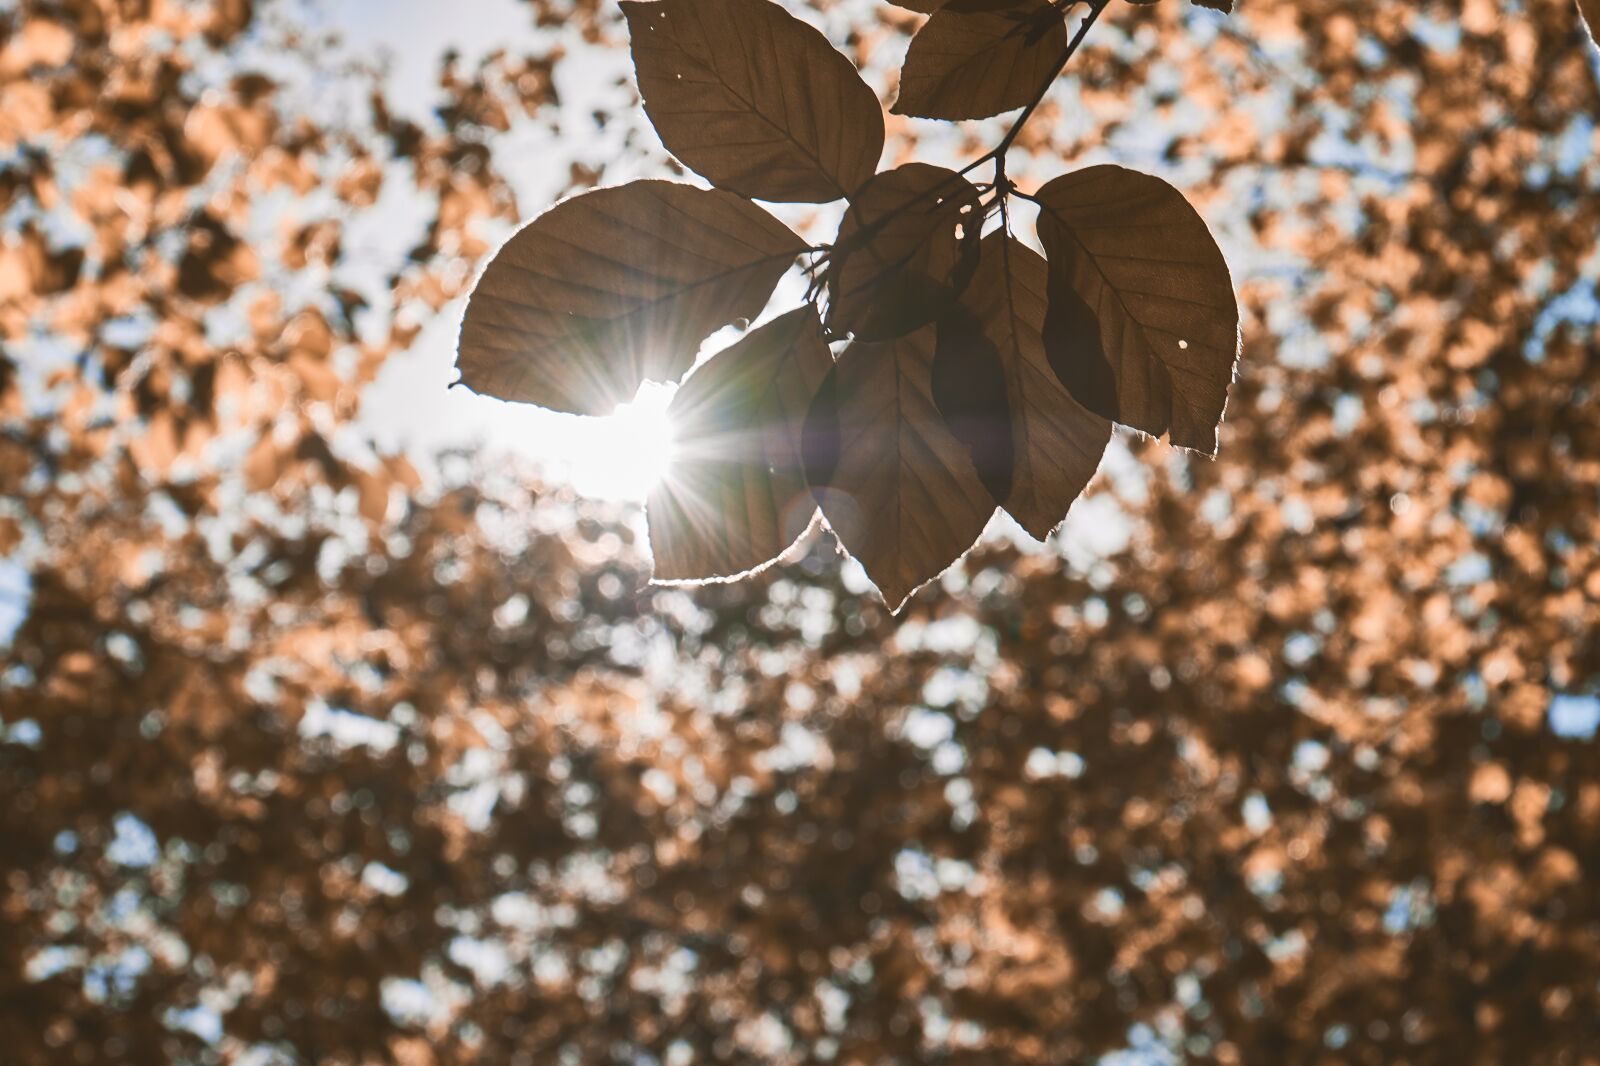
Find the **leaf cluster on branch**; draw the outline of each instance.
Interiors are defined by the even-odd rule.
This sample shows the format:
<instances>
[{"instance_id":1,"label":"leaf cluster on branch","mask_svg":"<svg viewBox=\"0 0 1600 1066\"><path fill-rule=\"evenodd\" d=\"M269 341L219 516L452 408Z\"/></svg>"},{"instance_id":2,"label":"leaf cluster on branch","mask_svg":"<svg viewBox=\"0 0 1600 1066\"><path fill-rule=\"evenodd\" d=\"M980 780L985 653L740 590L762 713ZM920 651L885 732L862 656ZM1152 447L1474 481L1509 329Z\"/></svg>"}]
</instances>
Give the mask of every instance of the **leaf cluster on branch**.
<instances>
[{"instance_id":1,"label":"leaf cluster on branch","mask_svg":"<svg viewBox=\"0 0 1600 1066\"><path fill-rule=\"evenodd\" d=\"M1239 350L1239 312L1228 268L1204 221L1178 190L1157 177L1109 164L1069 172L1027 194L1006 175L1007 152L1110 0L1094 0L1069 36L1074 0L959 0L901 5L930 15L909 45L894 113L953 122L1021 110L997 146L958 171L915 160L878 172L886 124L877 96L823 34L769 0L623 0L643 106L666 148L715 188L646 179L577 195L527 223L490 260L467 305L459 342L460 381L479 393L584 415L606 414L647 380L676 381L694 366L701 343L719 329L758 320L783 276L799 261L810 280L807 304L759 325L696 370L670 408L680 450L647 510L659 582L740 577L775 560L820 518L896 607L963 554L1002 507L1036 538L1046 538L1093 477L1115 423L1212 456ZM814 247L753 202L819 203L847 201L835 241ZM1041 258L1012 220L1013 196L1035 205ZM972 179L987 164L993 180Z\"/></svg>"}]
</instances>

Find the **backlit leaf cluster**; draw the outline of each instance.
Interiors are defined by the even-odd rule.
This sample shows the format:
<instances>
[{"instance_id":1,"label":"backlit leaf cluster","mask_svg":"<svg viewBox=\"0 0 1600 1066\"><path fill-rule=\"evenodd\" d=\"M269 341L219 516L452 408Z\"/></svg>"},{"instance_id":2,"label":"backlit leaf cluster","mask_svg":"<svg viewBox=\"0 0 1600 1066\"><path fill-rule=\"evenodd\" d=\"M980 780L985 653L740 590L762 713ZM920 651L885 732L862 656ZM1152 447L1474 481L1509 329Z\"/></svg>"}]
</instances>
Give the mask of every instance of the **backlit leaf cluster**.
<instances>
[{"instance_id":1,"label":"backlit leaf cluster","mask_svg":"<svg viewBox=\"0 0 1600 1066\"><path fill-rule=\"evenodd\" d=\"M949 122L1019 112L1001 144L961 171L913 160L881 171L886 121L877 95L823 34L770 0L624 0L642 106L667 149L712 187L647 179L579 194L530 221L495 254L474 289L460 333L460 380L477 392L583 415L606 415L647 381L685 382L669 413L679 436L673 469L648 502L657 581L698 581L743 575L773 562L820 518L895 606L962 555L1002 507L1036 538L1047 537L1091 480L1116 423L1212 456L1239 350L1237 305L1228 269L1203 220L1178 190L1158 178L1111 164L1070 171L1025 194L1005 176L1006 151L1106 5L1098 0L1068 36L1073 5L1035 0L969 0L907 5L930 16L910 41L893 113ZM812 246L757 202L819 204L843 200L842 220L831 244ZM782 277L797 267L810 279L807 304L765 314ZM748 331L696 368L702 342L726 326ZM1038 217L1032 235L1012 216L1018 200L1031 201ZM990 163L992 182L974 173Z\"/></svg>"}]
</instances>

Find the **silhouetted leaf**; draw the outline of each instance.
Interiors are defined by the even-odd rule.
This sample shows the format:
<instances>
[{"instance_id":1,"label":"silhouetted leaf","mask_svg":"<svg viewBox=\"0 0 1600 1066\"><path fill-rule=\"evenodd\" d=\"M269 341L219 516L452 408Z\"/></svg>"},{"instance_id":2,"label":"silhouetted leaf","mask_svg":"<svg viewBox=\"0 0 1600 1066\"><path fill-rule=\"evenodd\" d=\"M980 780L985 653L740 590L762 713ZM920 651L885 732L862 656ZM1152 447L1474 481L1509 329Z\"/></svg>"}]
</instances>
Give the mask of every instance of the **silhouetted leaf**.
<instances>
[{"instance_id":1,"label":"silhouetted leaf","mask_svg":"<svg viewBox=\"0 0 1600 1066\"><path fill-rule=\"evenodd\" d=\"M938 9L912 40L902 73L900 93L893 109L896 114L951 120L983 118L1026 105L1043 90L1066 50L1067 36L1062 13L1046 0L951 0Z\"/></svg>"},{"instance_id":2,"label":"silhouetted leaf","mask_svg":"<svg viewBox=\"0 0 1600 1066\"><path fill-rule=\"evenodd\" d=\"M1576 0L1579 10L1590 32L1591 39L1596 43L1600 43L1600 0Z\"/></svg>"},{"instance_id":3,"label":"silhouetted leaf","mask_svg":"<svg viewBox=\"0 0 1600 1066\"><path fill-rule=\"evenodd\" d=\"M1000 503L1031 535L1042 540L1059 523L1095 474L1111 434L1111 423L1083 407L1060 383L1047 356L1043 336L1047 315L1047 267L1043 257L1017 240L999 231L982 240L982 262L961 301L981 323L998 354L1008 399L1014 456L1012 486Z\"/></svg>"},{"instance_id":4,"label":"silhouetted leaf","mask_svg":"<svg viewBox=\"0 0 1600 1066\"><path fill-rule=\"evenodd\" d=\"M779 278L805 245L772 216L734 194L652 179L590 192L563 202L523 227L495 254L473 291L462 326L458 360L463 382L477 392L574 413L605 414L634 395L643 379L674 380L692 365L700 343L714 330L760 312Z\"/></svg>"},{"instance_id":5,"label":"silhouetted leaf","mask_svg":"<svg viewBox=\"0 0 1600 1066\"><path fill-rule=\"evenodd\" d=\"M933 13L943 6L946 0L889 0L896 6L920 13L927 14Z\"/></svg>"},{"instance_id":6,"label":"silhouetted leaf","mask_svg":"<svg viewBox=\"0 0 1600 1066\"><path fill-rule=\"evenodd\" d=\"M976 236L978 194L971 184L951 170L923 163L911 163L875 176L854 196L840 227L827 274L829 293L828 321L834 332L872 341L890 339L924 326L948 308L964 287L974 262L964 261L960 230Z\"/></svg>"},{"instance_id":7,"label":"silhouetted leaf","mask_svg":"<svg viewBox=\"0 0 1600 1066\"><path fill-rule=\"evenodd\" d=\"M933 398L951 433L967 447L968 453L980 479L998 505L1003 503L1012 491L1014 456L1012 421L1005 374L997 350L977 316L964 307L957 307L939 320L936 326L936 344L932 372Z\"/></svg>"},{"instance_id":8,"label":"silhouetted leaf","mask_svg":"<svg viewBox=\"0 0 1600 1066\"><path fill-rule=\"evenodd\" d=\"M632 50L645 107L665 146L685 164L719 186L763 201L826 202L851 194L873 174L884 145L884 124L880 103L850 62L819 32L767 0L624 0L622 6L630 27Z\"/></svg>"},{"instance_id":9,"label":"silhouetted leaf","mask_svg":"<svg viewBox=\"0 0 1600 1066\"><path fill-rule=\"evenodd\" d=\"M947 427L934 401L935 329L927 328L888 343L857 343L849 347L830 373L807 420L803 451L806 473L824 515L844 548L862 564L893 610L898 610L914 590L936 577L975 542L994 510L994 502L978 475L965 446Z\"/></svg>"},{"instance_id":10,"label":"silhouetted leaf","mask_svg":"<svg viewBox=\"0 0 1600 1066\"><path fill-rule=\"evenodd\" d=\"M1213 455L1239 348L1239 313L1227 266L1203 220L1174 187L1156 177L1104 164L1055 179L1039 190L1039 233L1049 260L1050 308L1043 333L1052 365L1075 397L1095 413L1156 436L1169 433L1172 444Z\"/></svg>"},{"instance_id":11,"label":"silhouetted leaf","mask_svg":"<svg viewBox=\"0 0 1600 1066\"><path fill-rule=\"evenodd\" d=\"M761 327L693 371L671 402L668 415L675 429L676 445L670 472L650 495L647 508L650 541L655 559L654 579L672 581L727 577L751 571L776 558L807 528L816 509L801 467L801 431L816 388L834 364L815 309L808 304Z\"/></svg>"}]
</instances>

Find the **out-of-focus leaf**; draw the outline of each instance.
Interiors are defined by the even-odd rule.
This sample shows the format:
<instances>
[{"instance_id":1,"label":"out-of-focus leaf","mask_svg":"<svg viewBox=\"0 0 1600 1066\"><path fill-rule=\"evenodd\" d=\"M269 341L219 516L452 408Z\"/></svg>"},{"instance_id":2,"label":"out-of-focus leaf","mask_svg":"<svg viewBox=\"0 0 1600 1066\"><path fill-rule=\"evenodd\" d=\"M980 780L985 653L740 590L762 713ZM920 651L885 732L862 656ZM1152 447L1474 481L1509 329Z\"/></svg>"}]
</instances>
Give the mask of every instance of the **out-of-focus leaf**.
<instances>
[{"instance_id":1,"label":"out-of-focus leaf","mask_svg":"<svg viewBox=\"0 0 1600 1066\"><path fill-rule=\"evenodd\" d=\"M911 42L902 74L900 92L893 109L896 114L947 120L978 119L1025 106L1043 90L1068 46L1062 13L1046 0L951 0L936 11Z\"/></svg>"},{"instance_id":2,"label":"out-of-focus leaf","mask_svg":"<svg viewBox=\"0 0 1600 1066\"><path fill-rule=\"evenodd\" d=\"M655 579L667 582L729 577L756 569L780 555L809 525L816 508L806 486L800 455L803 421L818 386L833 364L815 308L808 304L761 327L711 359L690 375L673 399L668 412L675 431L675 452L669 473L650 496L647 507Z\"/></svg>"},{"instance_id":3,"label":"out-of-focus leaf","mask_svg":"<svg viewBox=\"0 0 1600 1066\"><path fill-rule=\"evenodd\" d=\"M1594 41L1600 44L1600 0L1577 0L1577 5Z\"/></svg>"},{"instance_id":4,"label":"out-of-focus leaf","mask_svg":"<svg viewBox=\"0 0 1600 1066\"><path fill-rule=\"evenodd\" d=\"M1106 418L1156 436L1169 433L1172 444L1213 455L1239 350L1239 311L1227 266L1203 219L1174 187L1156 177L1104 164L1057 178L1039 190L1039 233L1048 257L1050 305L1044 328L1045 349L1059 378L1084 406Z\"/></svg>"},{"instance_id":5,"label":"out-of-focus leaf","mask_svg":"<svg viewBox=\"0 0 1600 1066\"><path fill-rule=\"evenodd\" d=\"M768 214L735 194L651 179L591 192L563 202L523 227L494 256L473 291L462 326L458 362L464 384L481 393L574 413L604 414L633 396L644 379L675 380L692 365L699 345L713 330L759 313L782 274L804 246L797 236Z\"/></svg>"},{"instance_id":6,"label":"out-of-focus leaf","mask_svg":"<svg viewBox=\"0 0 1600 1066\"><path fill-rule=\"evenodd\" d=\"M1064 388L1051 367L1043 339L1047 308L1047 267L1043 257L1014 238L998 231L983 240L980 265L961 301L980 322L998 354L1008 396L1014 461L1011 491L999 502L1033 536L1043 540L1060 521L1093 477L1111 435L1111 422L1087 410Z\"/></svg>"},{"instance_id":7,"label":"out-of-focus leaf","mask_svg":"<svg viewBox=\"0 0 1600 1066\"><path fill-rule=\"evenodd\" d=\"M977 230L977 192L966 179L945 168L922 163L911 163L873 177L852 200L838 231L827 276L830 298L828 310L829 325L838 333L849 333L865 341L885 340L908 333L928 323L949 308L969 278L976 259L963 256L962 230L972 237Z\"/></svg>"},{"instance_id":8,"label":"out-of-focus leaf","mask_svg":"<svg viewBox=\"0 0 1600 1066\"><path fill-rule=\"evenodd\" d=\"M828 202L855 192L874 172L885 141L881 105L850 62L817 31L767 0L624 0L622 6L630 27L633 57L646 110L666 147L684 163L716 185L756 199L790 202Z\"/></svg>"},{"instance_id":9,"label":"out-of-focus leaf","mask_svg":"<svg viewBox=\"0 0 1600 1066\"><path fill-rule=\"evenodd\" d=\"M802 450L806 473L824 515L843 547L861 563L892 609L897 611L917 588L939 575L977 540L995 507L964 444L947 427L934 398L935 329L927 328L887 343L857 343L847 349L820 389L807 420Z\"/></svg>"}]
</instances>

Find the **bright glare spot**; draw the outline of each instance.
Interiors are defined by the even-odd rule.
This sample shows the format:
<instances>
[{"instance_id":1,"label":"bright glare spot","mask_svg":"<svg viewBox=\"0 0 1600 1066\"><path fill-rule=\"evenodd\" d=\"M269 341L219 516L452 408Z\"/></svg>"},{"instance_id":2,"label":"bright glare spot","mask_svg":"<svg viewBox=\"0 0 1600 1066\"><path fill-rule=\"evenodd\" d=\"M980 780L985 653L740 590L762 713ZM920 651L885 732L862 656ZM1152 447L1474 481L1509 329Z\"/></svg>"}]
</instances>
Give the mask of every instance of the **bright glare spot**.
<instances>
[{"instance_id":1,"label":"bright glare spot","mask_svg":"<svg viewBox=\"0 0 1600 1066\"><path fill-rule=\"evenodd\" d=\"M622 405L610 416L582 420L574 428L575 438L570 456L570 477L575 488L585 496L642 501L667 472L672 457L673 431L666 410L677 387L647 382L631 404Z\"/></svg>"}]
</instances>

